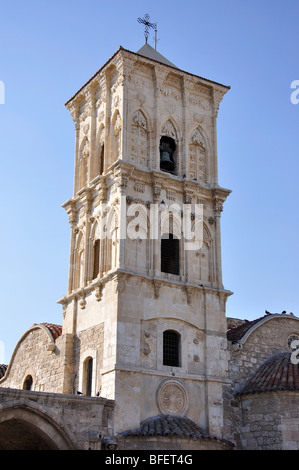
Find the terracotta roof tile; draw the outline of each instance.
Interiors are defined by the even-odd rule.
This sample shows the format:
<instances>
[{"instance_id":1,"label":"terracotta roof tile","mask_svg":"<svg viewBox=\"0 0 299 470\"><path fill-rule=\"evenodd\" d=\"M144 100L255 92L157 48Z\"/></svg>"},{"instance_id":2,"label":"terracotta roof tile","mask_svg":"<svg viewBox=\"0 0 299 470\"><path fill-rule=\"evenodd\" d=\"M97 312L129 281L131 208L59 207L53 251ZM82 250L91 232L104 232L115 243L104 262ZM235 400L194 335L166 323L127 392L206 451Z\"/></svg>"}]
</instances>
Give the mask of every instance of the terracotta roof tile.
<instances>
[{"instance_id":1,"label":"terracotta roof tile","mask_svg":"<svg viewBox=\"0 0 299 470\"><path fill-rule=\"evenodd\" d=\"M61 337L62 331L62 327L63 326L49 323L41 323L41 325L43 325L47 327L51 333L54 340L56 340L60 335Z\"/></svg>"},{"instance_id":2,"label":"terracotta roof tile","mask_svg":"<svg viewBox=\"0 0 299 470\"><path fill-rule=\"evenodd\" d=\"M299 364L293 364L291 360L291 352L283 352L273 356L262 364L248 381L242 390L238 392L238 394L259 393L271 391L286 390L299 390Z\"/></svg>"},{"instance_id":3,"label":"terracotta roof tile","mask_svg":"<svg viewBox=\"0 0 299 470\"><path fill-rule=\"evenodd\" d=\"M195 439L206 439L217 440L230 445L234 445L232 443L224 439L206 434L199 426L187 417L164 415L159 415L147 419L140 423L140 427L135 429L126 431L118 435L118 437L175 437Z\"/></svg>"},{"instance_id":4,"label":"terracotta roof tile","mask_svg":"<svg viewBox=\"0 0 299 470\"><path fill-rule=\"evenodd\" d=\"M264 316L251 321L246 321L240 325L234 328L230 328L227 332L227 339L233 343L235 343L242 338L249 329L253 326L258 323L265 318L269 316L268 315L264 315Z\"/></svg>"},{"instance_id":5,"label":"terracotta roof tile","mask_svg":"<svg viewBox=\"0 0 299 470\"><path fill-rule=\"evenodd\" d=\"M204 433L202 429L189 419L185 417L165 415L160 415L155 417L149 418L140 423L140 427L132 430L129 430L121 434L123 436L174 436L196 438L200 438L207 437Z\"/></svg>"}]
</instances>

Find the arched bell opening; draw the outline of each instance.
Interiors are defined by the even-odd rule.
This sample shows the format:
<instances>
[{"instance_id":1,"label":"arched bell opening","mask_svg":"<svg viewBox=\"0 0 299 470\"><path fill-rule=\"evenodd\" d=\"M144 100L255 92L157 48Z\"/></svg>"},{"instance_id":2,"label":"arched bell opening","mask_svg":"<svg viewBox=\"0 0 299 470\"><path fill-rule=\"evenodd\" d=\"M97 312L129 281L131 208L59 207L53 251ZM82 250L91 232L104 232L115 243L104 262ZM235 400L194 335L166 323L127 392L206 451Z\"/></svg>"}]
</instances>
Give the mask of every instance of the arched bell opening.
<instances>
[{"instance_id":1,"label":"arched bell opening","mask_svg":"<svg viewBox=\"0 0 299 470\"><path fill-rule=\"evenodd\" d=\"M160 170L171 173L176 175L176 152L177 146L175 141L173 138L166 136L162 136L160 140Z\"/></svg>"}]
</instances>

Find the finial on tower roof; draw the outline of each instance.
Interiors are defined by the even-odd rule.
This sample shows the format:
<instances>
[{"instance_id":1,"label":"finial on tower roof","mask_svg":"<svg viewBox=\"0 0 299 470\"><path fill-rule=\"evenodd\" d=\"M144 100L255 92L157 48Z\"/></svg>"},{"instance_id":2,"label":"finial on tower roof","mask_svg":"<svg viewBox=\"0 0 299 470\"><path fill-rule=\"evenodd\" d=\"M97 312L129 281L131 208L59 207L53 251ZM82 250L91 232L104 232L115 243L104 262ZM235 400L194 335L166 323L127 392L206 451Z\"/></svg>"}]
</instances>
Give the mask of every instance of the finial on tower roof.
<instances>
[{"instance_id":1,"label":"finial on tower roof","mask_svg":"<svg viewBox=\"0 0 299 470\"><path fill-rule=\"evenodd\" d=\"M149 20L150 16L147 14L145 14L144 18L140 18L140 16L137 20L138 22L145 25L145 29L144 36L145 34L146 43L147 45L149 33L149 29L151 28L155 30L155 48L156 50L157 36L157 23L153 23L149 22Z\"/></svg>"}]
</instances>

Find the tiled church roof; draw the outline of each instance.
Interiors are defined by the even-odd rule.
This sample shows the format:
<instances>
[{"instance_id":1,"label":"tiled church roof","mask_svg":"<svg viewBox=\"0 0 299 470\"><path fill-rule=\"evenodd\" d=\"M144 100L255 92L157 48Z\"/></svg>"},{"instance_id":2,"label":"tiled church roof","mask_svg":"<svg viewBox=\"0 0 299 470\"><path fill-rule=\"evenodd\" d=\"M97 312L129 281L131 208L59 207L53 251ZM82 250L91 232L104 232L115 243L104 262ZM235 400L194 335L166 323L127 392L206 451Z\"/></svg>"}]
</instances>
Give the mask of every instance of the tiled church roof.
<instances>
[{"instance_id":1,"label":"tiled church roof","mask_svg":"<svg viewBox=\"0 0 299 470\"><path fill-rule=\"evenodd\" d=\"M242 338L249 329L253 326L258 323L265 318L269 316L268 315L264 315L264 316L251 321L246 321L246 320L241 324L238 326L234 328L230 328L227 332L227 339L233 343L235 343Z\"/></svg>"},{"instance_id":2,"label":"tiled church roof","mask_svg":"<svg viewBox=\"0 0 299 470\"><path fill-rule=\"evenodd\" d=\"M299 364L293 364L291 360L291 352L284 352L274 355L263 363L245 385L243 389L237 394L260 393L269 391L290 390L299 390Z\"/></svg>"},{"instance_id":3,"label":"tiled church roof","mask_svg":"<svg viewBox=\"0 0 299 470\"><path fill-rule=\"evenodd\" d=\"M152 436L173 436L195 438L199 438L206 437L202 429L189 419L185 417L165 415L161 415L149 418L142 422L141 423L139 428L122 433L122 436L143 436L147 437Z\"/></svg>"},{"instance_id":4,"label":"tiled church roof","mask_svg":"<svg viewBox=\"0 0 299 470\"><path fill-rule=\"evenodd\" d=\"M272 313L268 312L263 316L258 318L251 321L245 320L232 319L228 319L227 339L233 343L236 343L242 339L250 329L254 329L253 327L258 324L269 320L273 318L292 318L299 319L292 314L294 313L288 313L284 312L280 313Z\"/></svg>"},{"instance_id":5,"label":"tiled church roof","mask_svg":"<svg viewBox=\"0 0 299 470\"><path fill-rule=\"evenodd\" d=\"M199 426L187 417L164 415L160 415L146 419L141 423L140 427L135 429L126 431L118 435L118 437L172 437L196 439L208 439L217 440L222 442L231 444L229 441L206 434Z\"/></svg>"},{"instance_id":6,"label":"tiled church roof","mask_svg":"<svg viewBox=\"0 0 299 470\"><path fill-rule=\"evenodd\" d=\"M3 364L0 364L0 380L3 376L4 377L5 374L8 366Z\"/></svg>"},{"instance_id":7,"label":"tiled church roof","mask_svg":"<svg viewBox=\"0 0 299 470\"><path fill-rule=\"evenodd\" d=\"M40 324L48 328L51 333L52 336L55 341L60 335L61 337L62 331L62 327L63 326L54 324L48 323L42 323Z\"/></svg>"}]
</instances>

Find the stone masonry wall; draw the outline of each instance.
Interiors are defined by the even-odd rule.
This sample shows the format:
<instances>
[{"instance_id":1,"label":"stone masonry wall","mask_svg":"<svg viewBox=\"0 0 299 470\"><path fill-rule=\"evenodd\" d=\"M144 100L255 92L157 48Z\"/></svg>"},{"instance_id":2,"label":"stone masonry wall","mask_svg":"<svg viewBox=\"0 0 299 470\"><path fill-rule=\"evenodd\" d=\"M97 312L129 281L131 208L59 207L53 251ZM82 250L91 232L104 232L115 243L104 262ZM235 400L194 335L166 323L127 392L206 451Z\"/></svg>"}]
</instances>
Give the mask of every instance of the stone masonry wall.
<instances>
[{"instance_id":1,"label":"stone masonry wall","mask_svg":"<svg viewBox=\"0 0 299 470\"><path fill-rule=\"evenodd\" d=\"M241 408L243 425L241 432L241 437L242 449L247 450L299 450L298 434L299 414L299 399L298 394L291 392L273 392L257 395L250 395L242 398L242 403Z\"/></svg>"},{"instance_id":2,"label":"stone masonry wall","mask_svg":"<svg viewBox=\"0 0 299 470\"><path fill-rule=\"evenodd\" d=\"M63 389L63 381L64 383L62 360L63 362L63 341L61 341L61 337L56 340L54 350L50 347L54 344L43 329L37 327L34 329L30 329L19 342L13 354L5 377L0 382L0 387L6 387L10 388L23 389L25 380L28 375L32 375L33 383L32 390L61 393Z\"/></svg>"},{"instance_id":3,"label":"stone masonry wall","mask_svg":"<svg viewBox=\"0 0 299 470\"><path fill-rule=\"evenodd\" d=\"M288 343L288 337L293 334L299 335L299 323L297 317L276 315L259 324L241 345L241 348L229 344L230 355L229 364L229 373L232 386L224 386L224 418L226 438L230 439L236 443L237 448L241 448L245 445L249 448L262 448L259 446L267 446L264 448L277 448L281 449L283 445L294 445L286 443L286 436L289 432L286 428L284 435L282 432L289 418L292 419L289 409L291 402L284 406L286 399L279 401L270 394L257 394L254 401L250 401L250 408L247 399L241 398L236 394L263 363L273 355L280 352L289 350ZM277 421L280 415L282 421ZM265 443L268 435L269 442Z\"/></svg>"},{"instance_id":4,"label":"stone masonry wall","mask_svg":"<svg viewBox=\"0 0 299 470\"><path fill-rule=\"evenodd\" d=\"M57 394L19 390L0 389L0 448L7 448L6 436L3 429L11 423L22 422L28 429L29 434L33 428L42 436L59 449L100 450L103 437L113 437L113 422L114 402L98 397L84 397L76 395Z\"/></svg>"},{"instance_id":5,"label":"stone masonry wall","mask_svg":"<svg viewBox=\"0 0 299 470\"><path fill-rule=\"evenodd\" d=\"M95 396L98 392L101 393L101 369L103 365L104 332L104 324L102 323L97 326L89 328L78 333L75 340L75 368L76 374L74 384L74 391L78 390L82 391L83 389L84 361L90 356L93 360L93 369L92 396Z\"/></svg>"}]
</instances>

